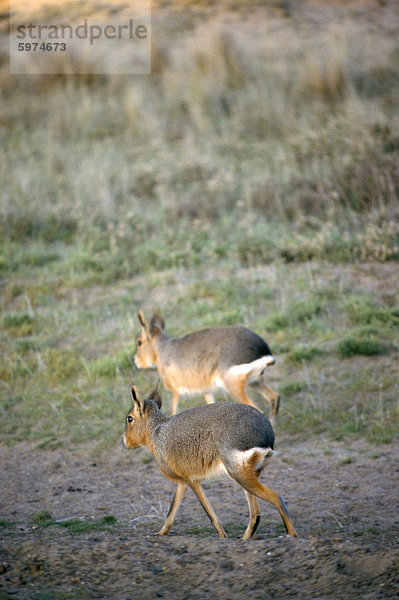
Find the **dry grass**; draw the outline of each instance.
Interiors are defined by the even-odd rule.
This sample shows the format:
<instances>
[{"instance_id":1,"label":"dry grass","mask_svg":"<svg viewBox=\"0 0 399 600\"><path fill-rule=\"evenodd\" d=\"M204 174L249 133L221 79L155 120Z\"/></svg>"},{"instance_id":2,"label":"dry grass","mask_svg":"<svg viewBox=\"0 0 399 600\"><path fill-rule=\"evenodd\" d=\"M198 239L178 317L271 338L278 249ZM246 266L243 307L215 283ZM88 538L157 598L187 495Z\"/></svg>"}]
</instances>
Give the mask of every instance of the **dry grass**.
<instances>
[{"instance_id":1,"label":"dry grass","mask_svg":"<svg viewBox=\"0 0 399 600\"><path fill-rule=\"evenodd\" d=\"M280 256L291 261L325 256L330 259L385 260L398 258L398 232L397 215L399 138L396 111L398 80L395 40L386 32L370 27L367 20L346 19L343 24L334 22L336 4L317 32L310 34L306 14L281 20L281 4L266 3L275 14L275 20L259 19L256 9L243 23L243 8L230 14L231 24L209 12L197 26L194 8L168 22L163 11L155 12L153 43L153 76L140 78L79 76L71 77L2 77L3 121L8 124L4 132L0 230L7 236L43 237L48 240L74 237L93 239L99 229L116 252L132 234L137 238L137 222L153 222L154 207L160 216L159 223L173 224L178 219L219 226L227 214L233 214L244 242L230 240L246 263ZM256 239L270 236L266 225L273 220L284 224L284 232L265 254ZM246 242L252 232L255 246Z\"/></svg>"}]
</instances>

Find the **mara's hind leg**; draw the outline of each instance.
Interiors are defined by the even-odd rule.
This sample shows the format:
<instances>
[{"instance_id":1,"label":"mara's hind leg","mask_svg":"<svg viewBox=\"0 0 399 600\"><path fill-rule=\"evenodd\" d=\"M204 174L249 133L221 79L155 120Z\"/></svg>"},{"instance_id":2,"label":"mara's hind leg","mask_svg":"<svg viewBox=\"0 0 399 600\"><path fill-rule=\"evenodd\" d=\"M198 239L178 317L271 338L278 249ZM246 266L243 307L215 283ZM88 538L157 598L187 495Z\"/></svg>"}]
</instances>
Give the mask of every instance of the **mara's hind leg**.
<instances>
[{"instance_id":1,"label":"mara's hind leg","mask_svg":"<svg viewBox=\"0 0 399 600\"><path fill-rule=\"evenodd\" d=\"M250 405L257 409L259 412L263 412L259 408L249 397L246 392L246 387L248 375L242 375L240 376L231 376L225 379L224 383L226 391L231 395L233 399L239 402Z\"/></svg>"},{"instance_id":2,"label":"mara's hind leg","mask_svg":"<svg viewBox=\"0 0 399 600\"><path fill-rule=\"evenodd\" d=\"M179 400L179 393L174 391L173 393L172 404L172 410L171 414L174 415L176 414Z\"/></svg>"},{"instance_id":3,"label":"mara's hind leg","mask_svg":"<svg viewBox=\"0 0 399 600\"><path fill-rule=\"evenodd\" d=\"M201 504L219 535L219 537L223 538L228 537L224 530L223 527L205 495L205 494L199 482L197 481L192 481L188 483L196 495Z\"/></svg>"},{"instance_id":4,"label":"mara's hind leg","mask_svg":"<svg viewBox=\"0 0 399 600\"><path fill-rule=\"evenodd\" d=\"M179 483L173 499L171 504L166 518L164 524L159 532L157 532L157 535L166 535L169 531L172 525L177 511L188 487L186 483Z\"/></svg>"},{"instance_id":5,"label":"mara's hind leg","mask_svg":"<svg viewBox=\"0 0 399 600\"><path fill-rule=\"evenodd\" d=\"M280 402L280 398L277 392L276 392L264 383L263 379L258 379L249 383L250 387L256 391L264 398L269 402L270 406L270 419L273 425L274 425L276 415L278 414L279 406Z\"/></svg>"},{"instance_id":6,"label":"mara's hind leg","mask_svg":"<svg viewBox=\"0 0 399 600\"><path fill-rule=\"evenodd\" d=\"M248 539L252 537L256 530L259 524L260 518L260 514L258 505L257 498L246 490L244 489L249 508L249 515L250 517L248 525L242 539Z\"/></svg>"},{"instance_id":7,"label":"mara's hind leg","mask_svg":"<svg viewBox=\"0 0 399 600\"><path fill-rule=\"evenodd\" d=\"M281 497L274 491L260 483L251 466L246 465L237 472L237 469L233 471L229 470L229 474L248 492L262 499L276 507L280 514L288 534L293 537L299 537L290 518L285 504Z\"/></svg>"},{"instance_id":8,"label":"mara's hind leg","mask_svg":"<svg viewBox=\"0 0 399 600\"><path fill-rule=\"evenodd\" d=\"M214 397L212 393L210 392L206 392L208 393L204 393L204 397L206 401L208 404L212 404L215 403Z\"/></svg>"}]
</instances>

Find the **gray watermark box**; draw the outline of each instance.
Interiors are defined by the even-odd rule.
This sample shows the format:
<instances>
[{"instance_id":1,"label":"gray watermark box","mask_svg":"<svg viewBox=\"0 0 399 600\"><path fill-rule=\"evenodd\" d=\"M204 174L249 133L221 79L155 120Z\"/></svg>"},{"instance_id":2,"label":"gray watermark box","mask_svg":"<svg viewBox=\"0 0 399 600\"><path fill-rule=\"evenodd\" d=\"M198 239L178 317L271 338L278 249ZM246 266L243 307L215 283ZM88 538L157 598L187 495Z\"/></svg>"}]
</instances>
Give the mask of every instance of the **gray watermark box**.
<instances>
[{"instance_id":1,"label":"gray watermark box","mask_svg":"<svg viewBox=\"0 0 399 600\"><path fill-rule=\"evenodd\" d=\"M82 7L82 15L68 16L67 12L63 13L58 2L46 2L46 8L33 16L24 10L24 0L10 0L10 74L17 74L151 74L151 7L150 0L133 0L123 13L111 10L106 14L96 14L95 10L86 16ZM52 5L59 10L52 13L48 10Z\"/></svg>"}]
</instances>

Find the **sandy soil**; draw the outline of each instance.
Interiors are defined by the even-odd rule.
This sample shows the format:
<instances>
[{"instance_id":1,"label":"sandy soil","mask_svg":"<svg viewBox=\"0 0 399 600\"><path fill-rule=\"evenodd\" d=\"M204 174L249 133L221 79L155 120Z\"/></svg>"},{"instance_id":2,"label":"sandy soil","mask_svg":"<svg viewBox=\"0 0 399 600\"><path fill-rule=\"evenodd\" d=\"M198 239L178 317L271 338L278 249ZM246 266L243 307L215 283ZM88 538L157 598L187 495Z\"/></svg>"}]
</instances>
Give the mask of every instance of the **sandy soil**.
<instances>
[{"instance_id":1,"label":"sandy soil","mask_svg":"<svg viewBox=\"0 0 399 600\"><path fill-rule=\"evenodd\" d=\"M280 517L273 507L261 502L262 519L255 540L240 541L247 519L247 507L243 491L228 479L205 483L206 493L228 532L229 539L219 539L195 497L188 492L170 534L165 537L156 536L174 491L174 485L163 477L145 449L127 450L117 447L113 452L96 454L86 446L72 452L62 450L38 451L24 445L12 449L0 447L1 491L0 599L16 598L43 599L71 598L148 599L152 598L197 599L288 598L327 598L366 599L399 597L398 512L397 508L399 445L368 447L365 442L357 442L348 447L343 443L311 442L292 446L289 440L282 440L260 480L283 494L301 538L292 539L283 534ZM119 522L107 530L76 533L55 525L44 528L32 526L31 517L44 509L56 519L99 519L105 515L114 515Z\"/></svg>"}]
</instances>

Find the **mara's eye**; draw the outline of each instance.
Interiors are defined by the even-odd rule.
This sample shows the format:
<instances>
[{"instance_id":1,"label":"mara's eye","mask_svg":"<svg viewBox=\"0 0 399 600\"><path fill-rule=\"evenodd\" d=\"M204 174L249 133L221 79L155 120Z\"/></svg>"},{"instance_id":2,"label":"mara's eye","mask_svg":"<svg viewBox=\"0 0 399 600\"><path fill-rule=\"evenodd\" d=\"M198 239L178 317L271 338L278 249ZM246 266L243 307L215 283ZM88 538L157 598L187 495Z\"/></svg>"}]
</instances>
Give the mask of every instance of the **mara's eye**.
<instances>
[{"instance_id":1,"label":"mara's eye","mask_svg":"<svg viewBox=\"0 0 399 600\"><path fill-rule=\"evenodd\" d=\"M133 420L133 417L129 415L127 418L127 422L129 423L133 422L134 418Z\"/></svg>"},{"instance_id":2,"label":"mara's eye","mask_svg":"<svg viewBox=\"0 0 399 600\"><path fill-rule=\"evenodd\" d=\"M140 346L142 345L142 340L139 339L137 342L137 345Z\"/></svg>"}]
</instances>

